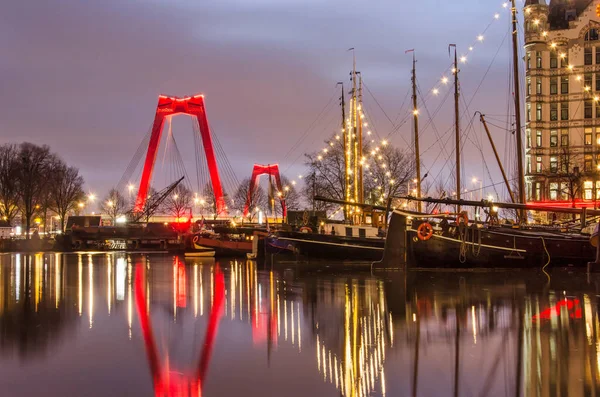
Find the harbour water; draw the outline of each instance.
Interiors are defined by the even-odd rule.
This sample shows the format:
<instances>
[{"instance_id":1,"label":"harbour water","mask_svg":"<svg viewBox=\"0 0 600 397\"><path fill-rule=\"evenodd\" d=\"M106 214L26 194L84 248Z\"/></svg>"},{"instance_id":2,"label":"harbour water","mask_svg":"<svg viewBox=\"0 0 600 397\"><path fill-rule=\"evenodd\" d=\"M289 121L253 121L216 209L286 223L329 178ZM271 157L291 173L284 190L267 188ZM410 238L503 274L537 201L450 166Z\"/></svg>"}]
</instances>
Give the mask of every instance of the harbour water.
<instances>
[{"instance_id":1,"label":"harbour water","mask_svg":"<svg viewBox=\"0 0 600 397\"><path fill-rule=\"evenodd\" d=\"M254 396L589 396L600 392L599 305L600 277L578 271L556 270L548 277L541 272L506 271L490 272L440 272L434 271L378 272L332 264L287 263L270 266L243 260L186 259L166 255L86 254L12 254L0 256L0 389L3 397L33 396L149 396L153 395Z\"/></svg>"}]
</instances>

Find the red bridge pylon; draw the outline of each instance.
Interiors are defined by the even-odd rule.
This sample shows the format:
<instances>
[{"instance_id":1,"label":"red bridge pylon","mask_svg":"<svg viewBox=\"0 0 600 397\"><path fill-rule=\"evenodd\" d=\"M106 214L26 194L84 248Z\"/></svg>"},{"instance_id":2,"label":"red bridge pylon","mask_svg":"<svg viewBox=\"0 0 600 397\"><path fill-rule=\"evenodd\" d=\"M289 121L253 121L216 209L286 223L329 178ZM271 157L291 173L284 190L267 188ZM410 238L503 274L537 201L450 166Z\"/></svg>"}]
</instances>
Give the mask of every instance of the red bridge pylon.
<instances>
[{"instance_id":1,"label":"red bridge pylon","mask_svg":"<svg viewBox=\"0 0 600 397\"><path fill-rule=\"evenodd\" d=\"M165 118L169 116L182 113L187 114L197 119L204 149L216 203L217 214L226 213L222 185L217 163L211 134L208 123L203 95L196 95L192 97L179 98L160 95L157 106L153 125L138 192L134 209L135 212L142 212L146 203L149 188L164 124Z\"/></svg>"}]
</instances>

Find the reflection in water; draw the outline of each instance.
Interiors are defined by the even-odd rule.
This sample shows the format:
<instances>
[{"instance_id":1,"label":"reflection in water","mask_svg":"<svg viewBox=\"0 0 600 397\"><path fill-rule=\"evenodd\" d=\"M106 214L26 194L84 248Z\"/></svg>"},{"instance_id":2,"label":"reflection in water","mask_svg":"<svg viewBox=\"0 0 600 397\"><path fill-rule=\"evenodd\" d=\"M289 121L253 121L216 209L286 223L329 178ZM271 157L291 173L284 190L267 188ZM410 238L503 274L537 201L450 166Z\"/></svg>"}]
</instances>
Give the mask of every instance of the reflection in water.
<instances>
[{"instance_id":1,"label":"reflection in water","mask_svg":"<svg viewBox=\"0 0 600 397\"><path fill-rule=\"evenodd\" d=\"M130 388L124 395L173 395L208 395L252 394L357 396L436 395L586 396L600 394L600 321L598 317L598 280L581 274L555 274L549 287L536 273L394 273L375 275L347 271L329 275L300 267L264 269L252 261L224 261L217 265L212 258L188 261L178 257L111 254L17 254L0 256L0 373L21 368L9 378L0 377L0 388L18 397L43 392L52 395L80 395L97 390L97 395L113 394L103 380L123 376L116 382ZM68 378L75 369L88 383L56 383L55 379ZM52 371L47 375L41 375L35 364ZM38 382L28 381L34 373Z\"/></svg>"}]
</instances>

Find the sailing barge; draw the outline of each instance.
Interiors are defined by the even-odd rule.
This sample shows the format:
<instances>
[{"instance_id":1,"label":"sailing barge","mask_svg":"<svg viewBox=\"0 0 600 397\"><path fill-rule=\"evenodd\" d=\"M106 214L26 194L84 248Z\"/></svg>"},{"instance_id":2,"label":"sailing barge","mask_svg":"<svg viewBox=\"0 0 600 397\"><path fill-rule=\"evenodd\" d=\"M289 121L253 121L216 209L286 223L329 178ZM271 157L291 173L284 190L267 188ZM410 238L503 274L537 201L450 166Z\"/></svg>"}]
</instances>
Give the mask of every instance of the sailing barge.
<instances>
[{"instance_id":1,"label":"sailing barge","mask_svg":"<svg viewBox=\"0 0 600 397\"><path fill-rule=\"evenodd\" d=\"M462 214L454 220L449 222L450 215L417 214L396 210L392 212L383 259L375 265L379 267L448 268L532 268L543 269L548 266L557 267L584 267L595 258L596 249L590 243L590 235L579 230L570 232L547 226L522 226L470 223ZM461 205L488 207L492 212L494 207L522 210L531 209L526 205L500 203L460 201ZM579 213L584 227L587 216L600 216L600 210L561 209L560 212ZM458 200L448 200L420 199L426 201L447 204L458 204ZM536 207L535 210L558 211L553 208L544 208ZM435 218L442 219L436 222L429 222Z\"/></svg>"}]
</instances>

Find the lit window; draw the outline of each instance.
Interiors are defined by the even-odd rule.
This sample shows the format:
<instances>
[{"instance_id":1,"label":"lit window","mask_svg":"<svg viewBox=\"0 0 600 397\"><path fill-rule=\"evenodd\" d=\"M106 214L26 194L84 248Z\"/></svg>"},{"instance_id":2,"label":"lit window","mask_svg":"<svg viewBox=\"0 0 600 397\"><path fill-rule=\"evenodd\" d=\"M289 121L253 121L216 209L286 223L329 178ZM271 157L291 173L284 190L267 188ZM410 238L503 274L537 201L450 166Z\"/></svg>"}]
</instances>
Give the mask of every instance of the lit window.
<instances>
[{"instance_id":1,"label":"lit window","mask_svg":"<svg viewBox=\"0 0 600 397\"><path fill-rule=\"evenodd\" d=\"M558 145L558 131L556 130L551 130L550 133L550 147L557 147Z\"/></svg>"},{"instance_id":2,"label":"lit window","mask_svg":"<svg viewBox=\"0 0 600 397\"><path fill-rule=\"evenodd\" d=\"M550 159L550 172L555 173L558 171L558 158L555 156L551 156Z\"/></svg>"},{"instance_id":3,"label":"lit window","mask_svg":"<svg viewBox=\"0 0 600 397\"><path fill-rule=\"evenodd\" d=\"M550 78L550 94L553 95L557 94L558 92L558 79L557 77L554 77Z\"/></svg>"},{"instance_id":4,"label":"lit window","mask_svg":"<svg viewBox=\"0 0 600 397\"><path fill-rule=\"evenodd\" d=\"M587 41L595 41L599 39L598 30L595 28L591 28L586 32L584 40Z\"/></svg>"},{"instance_id":5,"label":"lit window","mask_svg":"<svg viewBox=\"0 0 600 397\"><path fill-rule=\"evenodd\" d=\"M541 201L541 200L542 182L536 182L534 188L534 199L537 201Z\"/></svg>"},{"instance_id":6,"label":"lit window","mask_svg":"<svg viewBox=\"0 0 600 397\"><path fill-rule=\"evenodd\" d=\"M589 100L585 100L584 105L584 117L585 119L589 119L593 118L593 104L591 99L587 99Z\"/></svg>"},{"instance_id":7,"label":"lit window","mask_svg":"<svg viewBox=\"0 0 600 397\"><path fill-rule=\"evenodd\" d=\"M566 129L562 129L561 132L561 146L565 147L569 146L569 139L568 130Z\"/></svg>"},{"instance_id":8,"label":"lit window","mask_svg":"<svg viewBox=\"0 0 600 397\"><path fill-rule=\"evenodd\" d=\"M587 147L588 146L592 145L592 128L585 128L584 133L584 143Z\"/></svg>"},{"instance_id":9,"label":"lit window","mask_svg":"<svg viewBox=\"0 0 600 397\"><path fill-rule=\"evenodd\" d=\"M536 147L542 147L542 131L538 130L536 132Z\"/></svg>"},{"instance_id":10,"label":"lit window","mask_svg":"<svg viewBox=\"0 0 600 397\"><path fill-rule=\"evenodd\" d=\"M568 200L569 198L569 194L568 183L566 182L561 182L560 185L560 199L563 200Z\"/></svg>"},{"instance_id":11,"label":"lit window","mask_svg":"<svg viewBox=\"0 0 600 397\"><path fill-rule=\"evenodd\" d=\"M550 188L550 200L557 200L558 198L558 183L556 182L552 182L549 184Z\"/></svg>"},{"instance_id":12,"label":"lit window","mask_svg":"<svg viewBox=\"0 0 600 397\"><path fill-rule=\"evenodd\" d=\"M558 104L556 103L551 103L550 106L550 121L557 121L558 119Z\"/></svg>"},{"instance_id":13,"label":"lit window","mask_svg":"<svg viewBox=\"0 0 600 397\"><path fill-rule=\"evenodd\" d=\"M536 171L537 173L541 173L542 171L542 158L541 156L537 156L536 159Z\"/></svg>"},{"instance_id":14,"label":"lit window","mask_svg":"<svg viewBox=\"0 0 600 397\"><path fill-rule=\"evenodd\" d=\"M592 171L593 165L593 156L590 154L586 154L584 157L584 171L588 172L591 171Z\"/></svg>"},{"instance_id":15,"label":"lit window","mask_svg":"<svg viewBox=\"0 0 600 397\"><path fill-rule=\"evenodd\" d=\"M565 121L569 119L569 103L567 102L561 102L560 109L560 119L563 121Z\"/></svg>"},{"instance_id":16,"label":"lit window","mask_svg":"<svg viewBox=\"0 0 600 397\"><path fill-rule=\"evenodd\" d=\"M586 47L584 50L584 65L592 65L593 61L592 48L590 47Z\"/></svg>"},{"instance_id":17,"label":"lit window","mask_svg":"<svg viewBox=\"0 0 600 397\"><path fill-rule=\"evenodd\" d=\"M593 182L591 181L584 181L584 199L587 200L592 200L593 196Z\"/></svg>"}]
</instances>

